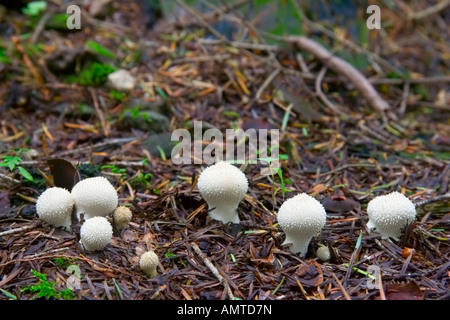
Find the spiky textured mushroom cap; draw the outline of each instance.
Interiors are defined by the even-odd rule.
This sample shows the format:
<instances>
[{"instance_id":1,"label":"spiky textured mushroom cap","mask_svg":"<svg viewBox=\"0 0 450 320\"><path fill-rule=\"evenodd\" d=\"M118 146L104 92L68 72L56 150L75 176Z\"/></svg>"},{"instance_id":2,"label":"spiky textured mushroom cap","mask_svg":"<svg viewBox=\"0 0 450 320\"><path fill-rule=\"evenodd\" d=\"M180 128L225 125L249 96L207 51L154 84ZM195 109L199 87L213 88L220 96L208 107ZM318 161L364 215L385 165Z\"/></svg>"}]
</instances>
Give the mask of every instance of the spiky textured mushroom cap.
<instances>
[{"instance_id":1,"label":"spiky textured mushroom cap","mask_svg":"<svg viewBox=\"0 0 450 320\"><path fill-rule=\"evenodd\" d=\"M86 220L95 216L105 216L113 212L116 208L118 204L118 196L116 191L112 184L104 177L92 177L80 181L73 187L71 192L74 199L78 217L80 213L84 213L84 218Z\"/></svg>"},{"instance_id":2,"label":"spiky textured mushroom cap","mask_svg":"<svg viewBox=\"0 0 450 320\"><path fill-rule=\"evenodd\" d=\"M144 273L150 277L154 277L157 273L157 267L159 262L159 258L158 257L154 251L148 251L141 255L139 262L139 265L141 269Z\"/></svg>"},{"instance_id":3,"label":"spiky textured mushroom cap","mask_svg":"<svg viewBox=\"0 0 450 320\"><path fill-rule=\"evenodd\" d=\"M96 251L103 250L110 241L112 237L113 231L112 227L108 220L104 217L97 216L86 220L81 227L80 232L80 241L84 247L86 251Z\"/></svg>"},{"instance_id":4,"label":"spiky textured mushroom cap","mask_svg":"<svg viewBox=\"0 0 450 320\"><path fill-rule=\"evenodd\" d=\"M240 222L237 211L239 203L244 197L248 189L248 181L244 173L236 167L226 162L218 162L202 171L198 179L198 187L201 194L205 201L208 203L209 209L213 209L208 212L211 218L221 221L225 223L231 222L236 223Z\"/></svg>"},{"instance_id":5,"label":"spiky textured mushroom cap","mask_svg":"<svg viewBox=\"0 0 450 320\"><path fill-rule=\"evenodd\" d=\"M56 187L51 187L44 191L38 198L36 204L36 210L38 215L41 219L54 226L59 227L61 226L69 230L71 223L71 217L73 209L74 204L74 200L70 192L64 188Z\"/></svg>"},{"instance_id":6,"label":"spiky textured mushroom cap","mask_svg":"<svg viewBox=\"0 0 450 320\"><path fill-rule=\"evenodd\" d=\"M392 237L394 239L398 240L401 235L402 229L410 223L416 219L416 212L415 205L404 195L398 192L391 192L390 194L378 196L369 201L367 208L369 219L367 226L369 229L374 229L381 234L382 238Z\"/></svg>"},{"instance_id":7,"label":"spiky textured mushroom cap","mask_svg":"<svg viewBox=\"0 0 450 320\"><path fill-rule=\"evenodd\" d=\"M132 218L132 213L130 209L128 207L124 206L119 206L114 210L113 215L113 220L115 225L118 229L122 229L126 227L128 225Z\"/></svg>"},{"instance_id":8,"label":"spiky textured mushroom cap","mask_svg":"<svg viewBox=\"0 0 450 320\"><path fill-rule=\"evenodd\" d=\"M279 209L277 218L280 226L286 234L286 238L284 244L292 243L291 251L294 253L299 253L303 256L305 256L312 237L321 231L326 221L326 212L322 204L313 197L308 195L305 193L301 193L285 201Z\"/></svg>"}]
</instances>

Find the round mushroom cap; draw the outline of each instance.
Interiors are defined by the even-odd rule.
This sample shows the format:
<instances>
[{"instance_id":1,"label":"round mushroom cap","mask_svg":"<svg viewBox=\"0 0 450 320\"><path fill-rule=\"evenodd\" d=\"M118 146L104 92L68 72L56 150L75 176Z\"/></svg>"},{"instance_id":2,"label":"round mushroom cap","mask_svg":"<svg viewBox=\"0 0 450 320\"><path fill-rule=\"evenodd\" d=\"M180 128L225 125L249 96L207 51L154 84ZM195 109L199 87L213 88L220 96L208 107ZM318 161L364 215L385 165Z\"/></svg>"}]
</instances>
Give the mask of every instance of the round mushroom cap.
<instances>
[{"instance_id":1,"label":"round mushroom cap","mask_svg":"<svg viewBox=\"0 0 450 320\"><path fill-rule=\"evenodd\" d=\"M248 189L248 181L244 173L236 167L226 162L218 162L202 171L198 179L198 187L201 195L208 204L209 210L208 215L212 218L226 223L230 222L239 223L239 219L237 211L239 203L244 197Z\"/></svg>"},{"instance_id":2,"label":"round mushroom cap","mask_svg":"<svg viewBox=\"0 0 450 320\"><path fill-rule=\"evenodd\" d=\"M113 220L115 225L118 229L122 229L128 225L132 218L132 213L130 209L128 207L124 206L119 206L114 210L113 215Z\"/></svg>"},{"instance_id":3,"label":"round mushroom cap","mask_svg":"<svg viewBox=\"0 0 450 320\"><path fill-rule=\"evenodd\" d=\"M403 227L415 220L416 216L416 212L415 205L404 195L398 192L392 192L386 195L378 196L369 201L367 208L367 212L369 217L369 221L367 225L369 229L375 229L385 238L391 237L397 240L400 237Z\"/></svg>"},{"instance_id":4,"label":"round mushroom cap","mask_svg":"<svg viewBox=\"0 0 450 320\"><path fill-rule=\"evenodd\" d=\"M96 251L103 250L110 241L113 234L113 230L111 225L105 217L101 217L97 216L86 220L81 227L80 232L80 241L84 247L88 251Z\"/></svg>"},{"instance_id":5,"label":"round mushroom cap","mask_svg":"<svg viewBox=\"0 0 450 320\"><path fill-rule=\"evenodd\" d=\"M118 195L112 184L104 177L92 177L80 181L73 187L71 192L74 199L78 216L81 212L85 214L85 220L95 216L105 216L113 212L116 208L118 204Z\"/></svg>"},{"instance_id":6,"label":"round mushroom cap","mask_svg":"<svg viewBox=\"0 0 450 320\"><path fill-rule=\"evenodd\" d=\"M320 246L316 251L316 255L318 259L325 262L329 260L330 260L331 256L330 249L326 246Z\"/></svg>"},{"instance_id":7,"label":"round mushroom cap","mask_svg":"<svg viewBox=\"0 0 450 320\"><path fill-rule=\"evenodd\" d=\"M148 251L141 255L139 262L139 265L142 271L143 270L148 276L152 277L156 275L157 273L156 269L160 260L154 251Z\"/></svg>"},{"instance_id":8,"label":"round mushroom cap","mask_svg":"<svg viewBox=\"0 0 450 320\"><path fill-rule=\"evenodd\" d=\"M36 210L39 217L41 219L52 225L57 227L61 226L65 228L69 229L71 224L71 217L73 209L74 204L74 200L70 192L64 188L56 187L51 187L44 191L38 198L36 204Z\"/></svg>"},{"instance_id":9,"label":"round mushroom cap","mask_svg":"<svg viewBox=\"0 0 450 320\"><path fill-rule=\"evenodd\" d=\"M306 237L312 237L322 229L326 222L326 212L322 204L313 197L305 193L301 193L285 201L279 209L277 219L280 226L285 232Z\"/></svg>"},{"instance_id":10,"label":"round mushroom cap","mask_svg":"<svg viewBox=\"0 0 450 320\"><path fill-rule=\"evenodd\" d=\"M210 166L203 170L198 179L198 188L203 198L208 202L210 201L215 202L238 202L243 199L248 189L248 181L244 173L238 168L227 162L222 161Z\"/></svg>"}]
</instances>

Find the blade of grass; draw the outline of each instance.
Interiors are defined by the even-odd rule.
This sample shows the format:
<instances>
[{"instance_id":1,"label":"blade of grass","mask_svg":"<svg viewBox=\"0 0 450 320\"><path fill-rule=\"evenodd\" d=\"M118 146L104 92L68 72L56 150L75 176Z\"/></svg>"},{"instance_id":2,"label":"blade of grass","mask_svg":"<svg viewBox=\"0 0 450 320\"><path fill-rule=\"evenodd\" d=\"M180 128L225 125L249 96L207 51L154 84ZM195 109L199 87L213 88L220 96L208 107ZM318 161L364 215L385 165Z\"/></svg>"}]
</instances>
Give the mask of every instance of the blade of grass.
<instances>
[{"instance_id":1,"label":"blade of grass","mask_svg":"<svg viewBox=\"0 0 450 320\"><path fill-rule=\"evenodd\" d=\"M112 278L114 285L119 296L120 300L124 300L124 298L120 288L116 282L114 278Z\"/></svg>"}]
</instances>

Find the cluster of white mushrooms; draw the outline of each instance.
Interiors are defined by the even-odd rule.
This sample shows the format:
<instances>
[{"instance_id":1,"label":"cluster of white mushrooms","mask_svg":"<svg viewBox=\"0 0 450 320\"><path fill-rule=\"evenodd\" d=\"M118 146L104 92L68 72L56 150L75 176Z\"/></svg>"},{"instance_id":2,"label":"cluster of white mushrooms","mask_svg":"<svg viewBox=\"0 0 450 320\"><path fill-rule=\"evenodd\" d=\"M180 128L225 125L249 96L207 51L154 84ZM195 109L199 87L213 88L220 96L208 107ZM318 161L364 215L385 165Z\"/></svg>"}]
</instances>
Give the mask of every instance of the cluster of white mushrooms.
<instances>
[{"instance_id":1,"label":"cluster of white mushrooms","mask_svg":"<svg viewBox=\"0 0 450 320\"><path fill-rule=\"evenodd\" d=\"M198 179L199 192L208 205L208 213L211 218L226 223L239 223L239 219L237 209L240 202L248 191L248 181L244 174L236 167L226 162L218 162L202 171ZM291 244L290 250L304 257L308 250L308 246L312 238L320 232L326 223L326 211L322 204L313 197L305 193L301 193L285 201L280 207L277 215L278 223L285 234L285 240L283 245ZM391 237L397 240L405 226L415 220L416 212L414 204L402 194L397 192L393 192L389 194L376 197L369 202L367 209L369 220L367 226L369 230L376 229L384 238ZM327 247L320 247L317 254L320 259L325 261L329 259L329 252Z\"/></svg>"},{"instance_id":2,"label":"cluster of white mushrooms","mask_svg":"<svg viewBox=\"0 0 450 320\"><path fill-rule=\"evenodd\" d=\"M107 216L111 214L113 223L118 230L125 228L132 219L132 212L127 206L118 206L118 195L112 184L104 177L92 177L80 181L74 186L70 192L66 189L58 187L51 187L44 191L38 198L36 204L36 210L40 219L56 227L61 227L69 231L72 223L72 215L75 210L78 221L82 214L84 221L80 230L80 242L86 251L102 251L109 243L113 234L113 228ZM159 260L156 254L151 250L141 256L139 264L141 268L148 276L153 277L157 273L156 268L158 264Z\"/></svg>"},{"instance_id":3,"label":"cluster of white mushrooms","mask_svg":"<svg viewBox=\"0 0 450 320\"><path fill-rule=\"evenodd\" d=\"M118 195L112 184L105 177L94 177L82 180L75 185L70 192L64 188L52 187L43 192L37 200L36 207L38 215L41 219L54 226L70 229L74 209L79 220L83 213L84 221L80 230L80 242L86 251L96 251L103 250L109 243L113 234L113 228L106 216L112 214L112 220L117 229L124 229L133 217L129 208L124 206L118 206ZM222 161L208 167L202 171L198 179L198 187L200 193L208 205L208 214L212 219L227 223L239 224L238 207L248 190L248 181L244 173L236 167L226 162ZM300 193L284 202L280 207L277 216L278 223L285 234L283 245L289 245L292 252L304 257L307 253L309 244L312 238L320 233L326 222L326 211L323 205L313 197L305 193ZM380 233L383 238L390 238L398 239L404 227L416 219L416 212L414 204L400 192L393 192L389 194L376 197L369 202L367 208L369 219L367 226L369 231L374 229ZM143 272L150 277L157 275L158 257L154 251L148 251L140 256L139 265ZM331 258L328 248L320 245L316 256L321 260L326 261Z\"/></svg>"}]
</instances>

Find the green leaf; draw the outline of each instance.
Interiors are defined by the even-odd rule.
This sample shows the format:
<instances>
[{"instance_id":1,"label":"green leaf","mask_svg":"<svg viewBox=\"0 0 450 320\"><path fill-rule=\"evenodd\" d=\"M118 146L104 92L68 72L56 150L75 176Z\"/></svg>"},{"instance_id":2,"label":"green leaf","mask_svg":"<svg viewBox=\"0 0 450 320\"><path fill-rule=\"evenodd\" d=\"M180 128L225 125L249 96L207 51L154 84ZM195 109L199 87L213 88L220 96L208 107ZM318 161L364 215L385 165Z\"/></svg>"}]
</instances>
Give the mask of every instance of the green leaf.
<instances>
[{"instance_id":1,"label":"green leaf","mask_svg":"<svg viewBox=\"0 0 450 320\"><path fill-rule=\"evenodd\" d=\"M67 30L67 21L69 17L70 16L66 13L57 13L59 14L54 14L46 21L45 25L46 29L61 30Z\"/></svg>"},{"instance_id":2,"label":"green leaf","mask_svg":"<svg viewBox=\"0 0 450 320\"><path fill-rule=\"evenodd\" d=\"M24 168L20 166L17 167L21 175L26 179L30 181L34 181L34 179L32 175Z\"/></svg>"},{"instance_id":3,"label":"green leaf","mask_svg":"<svg viewBox=\"0 0 450 320\"><path fill-rule=\"evenodd\" d=\"M164 99L162 100L168 100L168 96L167 95L162 88L161 88L157 86L155 86L155 89L158 94Z\"/></svg>"},{"instance_id":4,"label":"green leaf","mask_svg":"<svg viewBox=\"0 0 450 320\"><path fill-rule=\"evenodd\" d=\"M4 155L3 160L5 164L1 164L1 166L5 166L7 165L9 167L10 171L13 171L19 164L22 160L20 157L16 156L5 156Z\"/></svg>"},{"instance_id":5,"label":"green leaf","mask_svg":"<svg viewBox=\"0 0 450 320\"><path fill-rule=\"evenodd\" d=\"M33 1L29 3L28 3L26 7L22 8L22 13L23 13L30 16L36 16L40 14L41 12L46 10L47 6L47 2L45 1Z\"/></svg>"},{"instance_id":6,"label":"green leaf","mask_svg":"<svg viewBox=\"0 0 450 320\"><path fill-rule=\"evenodd\" d=\"M120 299L123 300L124 300L124 298L121 290L119 286L116 282L114 278L112 278L113 282L118 294Z\"/></svg>"},{"instance_id":7,"label":"green leaf","mask_svg":"<svg viewBox=\"0 0 450 320\"><path fill-rule=\"evenodd\" d=\"M17 297L14 295L5 290L0 288L0 291L6 296L10 299L15 300L17 300Z\"/></svg>"},{"instance_id":8,"label":"green leaf","mask_svg":"<svg viewBox=\"0 0 450 320\"><path fill-rule=\"evenodd\" d=\"M108 49L96 42L91 40L89 40L85 42L85 48L88 49L89 49L98 54L108 58L115 59L116 57L116 55Z\"/></svg>"}]
</instances>

